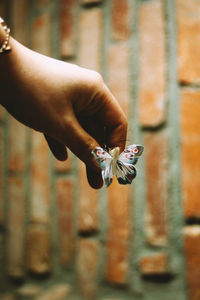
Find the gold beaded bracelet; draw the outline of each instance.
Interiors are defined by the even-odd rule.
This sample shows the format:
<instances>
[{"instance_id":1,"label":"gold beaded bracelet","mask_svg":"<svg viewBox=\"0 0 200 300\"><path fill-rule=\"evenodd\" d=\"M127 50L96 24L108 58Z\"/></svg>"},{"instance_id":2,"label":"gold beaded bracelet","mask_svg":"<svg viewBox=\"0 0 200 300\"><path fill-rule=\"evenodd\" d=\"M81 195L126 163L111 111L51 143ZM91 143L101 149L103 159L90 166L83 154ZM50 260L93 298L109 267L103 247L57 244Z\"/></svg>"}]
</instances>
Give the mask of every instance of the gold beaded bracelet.
<instances>
[{"instance_id":1,"label":"gold beaded bracelet","mask_svg":"<svg viewBox=\"0 0 200 300\"><path fill-rule=\"evenodd\" d=\"M6 36L5 40L3 44L0 48L0 54L4 52L10 51L11 49L10 45L9 44L10 32L10 28L8 28L4 20L0 17L0 23L2 26L6 34Z\"/></svg>"}]
</instances>

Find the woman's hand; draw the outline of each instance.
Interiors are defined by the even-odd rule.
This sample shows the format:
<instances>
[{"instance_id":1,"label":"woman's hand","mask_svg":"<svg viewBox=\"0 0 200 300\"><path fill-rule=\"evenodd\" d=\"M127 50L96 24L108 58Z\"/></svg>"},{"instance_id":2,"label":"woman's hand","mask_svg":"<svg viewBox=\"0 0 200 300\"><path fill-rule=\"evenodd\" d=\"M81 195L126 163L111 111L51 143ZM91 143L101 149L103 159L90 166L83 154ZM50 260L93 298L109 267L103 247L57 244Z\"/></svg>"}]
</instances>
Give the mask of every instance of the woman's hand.
<instances>
[{"instance_id":1,"label":"woman's hand","mask_svg":"<svg viewBox=\"0 0 200 300\"><path fill-rule=\"evenodd\" d=\"M110 147L119 146L123 150L125 144L127 129L127 121L125 116L119 105L103 81L100 75L93 71L47 57L30 50L23 46L13 39L11 39L12 52L0 56L0 80L1 84L0 89L0 102L15 118L24 124L44 134L51 150L59 160L65 160L67 156L66 146L86 164L87 169L88 181L92 187L97 188L102 187L101 171L91 153L96 146L103 145Z\"/></svg>"}]
</instances>

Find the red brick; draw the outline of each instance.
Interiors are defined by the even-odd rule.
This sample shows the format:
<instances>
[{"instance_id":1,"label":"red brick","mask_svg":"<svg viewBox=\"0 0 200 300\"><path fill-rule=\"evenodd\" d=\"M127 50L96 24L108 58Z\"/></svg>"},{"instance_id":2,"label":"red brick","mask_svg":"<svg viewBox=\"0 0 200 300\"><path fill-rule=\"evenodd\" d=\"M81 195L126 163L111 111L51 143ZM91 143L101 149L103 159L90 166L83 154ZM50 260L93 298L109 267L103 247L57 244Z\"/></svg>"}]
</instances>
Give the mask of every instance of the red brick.
<instances>
[{"instance_id":1,"label":"red brick","mask_svg":"<svg viewBox=\"0 0 200 300\"><path fill-rule=\"evenodd\" d=\"M70 294L71 290L71 289L70 285L62 283L58 284L56 284L47 289L41 296L37 297L37 299L35 300L64 300L68 299L68 295Z\"/></svg>"},{"instance_id":2,"label":"red brick","mask_svg":"<svg viewBox=\"0 0 200 300\"><path fill-rule=\"evenodd\" d=\"M199 137L200 127L199 119L200 113L200 90L184 89L181 92L181 151L182 189L185 216L188 218L193 217L200 217L199 187L200 185L200 155L199 157L200 149L200 135Z\"/></svg>"},{"instance_id":3,"label":"red brick","mask_svg":"<svg viewBox=\"0 0 200 300\"><path fill-rule=\"evenodd\" d=\"M200 254L199 256L200 250L200 226L186 226L184 230L184 246L186 265L186 275L188 291L188 299L193 300L199 300L200 298L199 280L200 276Z\"/></svg>"},{"instance_id":4,"label":"red brick","mask_svg":"<svg viewBox=\"0 0 200 300\"><path fill-rule=\"evenodd\" d=\"M80 17L80 39L79 60L79 64L84 67L98 71L100 71L101 58L101 54L102 48L101 50L102 34L102 10L99 8L94 8L87 10L83 11Z\"/></svg>"},{"instance_id":5,"label":"red brick","mask_svg":"<svg viewBox=\"0 0 200 300\"><path fill-rule=\"evenodd\" d=\"M23 44L26 44L26 31L28 19L28 10L27 1L25 0L14 0L13 2L12 0L11 13L11 18L12 32L12 36L17 40Z\"/></svg>"},{"instance_id":6,"label":"red brick","mask_svg":"<svg viewBox=\"0 0 200 300\"><path fill-rule=\"evenodd\" d=\"M31 47L32 49L41 53L45 55L51 56L51 14L48 12L46 12L41 15L34 20L32 28L32 40Z\"/></svg>"},{"instance_id":7,"label":"red brick","mask_svg":"<svg viewBox=\"0 0 200 300\"><path fill-rule=\"evenodd\" d=\"M167 208L168 192L167 181L168 171L167 148L167 135L165 131L146 133L144 141L146 166L147 190L147 207L145 229L147 241L150 244L156 246L162 246L166 245L168 237L168 228L167 221L168 217Z\"/></svg>"},{"instance_id":8,"label":"red brick","mask_svg":"<svg viewBox=\"0 0 200 300\"><path fill-rule=\"evenodd\" d=\"M130 59L129 46L122 44L117 44L109 47L108 52L108 80L109 88L120 104L125 113L128 114L129 109L130 97L130 68L129 70L130 63Z\"/></svg>"},{"instance_id":9,"label":"red brick","mask_svg":"<svg viewBox=\"0 0 200 300\"><path fill-rule=\"evenodd\" d=\"M105 276L108 281L114 283L122 284L126 283L128 268L128 257L130 234L131 227L130 222L130 189L127 187L118 184L117 180L115 178L108 191L108 230L106 240L106 253Z\"/></svg>"},{"instance_id":10,"label":"red brick","mask_svg":"<svg viewBox=\"0 0 200 300\"><path fill-rule=\"evenodd\" d=\"M82 296L87 298L88 299L94 299L97 293L97 279L99 259L99 246L97 241L89 239L80 239L78 247L77 269L77 278L79 289L80 292Z\"/></svg>"},{"instance_id":11,"label":"red brick","mask_svg":"<svg viewBox=\"0 0 200 300\"><path fill-rule=\"evenodd\" d=\"M50 252L51 248L50 245L50 234L47 229L39 226L33 225L31 225L28 235L28 267L31 272L38 274L44 274L49 273L51 269Z\"/></svg>"},{"instance_id":12,"label":"red brick","mask_svg":"<svg viewBox=\"0 0 200 300\"><path fill-rule=\"evenodd\" d=\"M26 284L22 286L16 291L16 293L17 297L24 299L24 298L29 299L35 299L34 297L38 296L39 295L41 291L41 287L39 285L33 284Z\"/></svg>"},{"instance_id":13,"label":"red brick","mask_svg":"<svg viewBox=\"0 0 200 300\"><path fill-rule=\"evenodd\" d=\"M73 184L70 180L66 179L58 179L56 184L57 188L57 200L58 206L59 240L59 252L60 262L64 265L70 264L68 263L72 261L72 260L74 256L74 240L73 215L73 188L74 188Z\"/></svg>"},{"instance_id":14,"label":"red brick","mask_svg":"<svg viewBox=\"0 0 200 300\"><path fill-rule=\"evenodd\" d=\"M79 231L82 232L92 232L97 231L98 227L98 191L90 187L87 181L85 165L81 162L80 164L79 173L80 180L79 181L80 198L79 209Z\"/></svg>"},{"instance_id":15,"label":"red brick","mask_svg":"<svg viewBox=\"0 0 200 300\"><path fill-rule=\"evenodd\" d=\"M142 275L156 275L165 274L169 273L169 262L168 255L165 253L156 253L158 254L151 255L147 255L142 257L139 262L139 268Z\"/></svg>"},{"instance_id":16,"label":"red brick","mask_svg":"<svg viewBox=\"0 0 200 300\"><path fill-rule=\"evenodd\" d=\"M60 39L61 37L60 44L60 53L61 57L66 58L73 56L75 53L75 17L76 1L74 0L61 0L60 5Z\"/></svg>"},{"instance_id":17,"label":"red brick","mask_svg":"<svg viewBox=\"0 0 200 300\"><path fill-rule=\"evenodd\" d=\"M14 171L23 171L25 170L26 158L26 130L25 126L20 123L13 118L11 116L9 126L10 130L9 137L9 153L8 164L9 170Z\"/></svg>"},{"instance_id":18,"label":"red brick","mask_svg":"<svg viewBox=\"0 0 200 300\"><path fill-rule=\"evenodd\" d=\"M131 1L129 0L122 0L124 1L118 0L113 0L112 3L112 27L111 36L113 39L123 41L121 40L126 40L130 37L131 29Z\"/></svg>"},{"instance_id":19,"label":"red brick","mask_svg":"<svg viewBox=\"0 0 200 300\"><path fill-rule=\"evenodd\" d=\"M177 35L178 57L178 77L180 82L188 84L194 83L192 84L200 83L200 67L199 63L197 63L200 59L200 38L199 34L200 30L200 16L199 12L200 0L192 0L188 1L176 0L177 20Z\"/></svg>"},{"instance_id":20,"label":"red brick","mask_svg":"<svg viewBox=\"0 0 200 300\"><path fill-rule=\"evenodd\" d=\"M7 268L8 274L13 277L23 277L25 274L25 267L24 263L25 251L25 202L24 183L22 179L17 177L9 178L8 183L9 188L8 201L9 208L8 215L8 229L7 240L8 238Z\"/></svg>"},{"instance_id":21,"label":"red brick","mask_svg":"<svg viewBox=\"0 0 200 300\"><path fill-rule=\"evenodd\" d=\"M141 125L153 127L157 126L164 122L166 109L165 104L166 100L165 89L165 48L164 25L163 9L161 1L154 1L143 2L139 9L139 120Z\"/></svg>"},{"instance_id":22,"label":"red brick","mask_svg":"<svg viewBox=\"0 0 200 300\"><path fill-rule=\"evenodd\" d=\"M48 147L46 142L44 139L43 135L37 132L33 131L32 134L32 144L31 167L30 171L31 179L31 206L30 215L32 223L47 224L49 221L49 214L50 194L50 190L48 172Z\"/></svg>"}]
</instances>

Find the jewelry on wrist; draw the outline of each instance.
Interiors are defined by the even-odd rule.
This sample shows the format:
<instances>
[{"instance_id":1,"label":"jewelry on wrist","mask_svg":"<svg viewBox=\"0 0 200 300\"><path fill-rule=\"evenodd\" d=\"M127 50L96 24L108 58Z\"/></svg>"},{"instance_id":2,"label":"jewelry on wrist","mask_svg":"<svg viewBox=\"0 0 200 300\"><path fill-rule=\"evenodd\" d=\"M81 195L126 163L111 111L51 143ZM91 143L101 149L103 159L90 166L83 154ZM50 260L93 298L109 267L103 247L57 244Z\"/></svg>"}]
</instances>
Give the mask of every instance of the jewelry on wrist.
<instances>
[{"instance_id":1,"label":"jewelry on wrist","mask_svg":"<svg viewBox=\"0 0 200 300\"><path fill-rule=\"evenodd\" d=\"M2 26L6 34L5 40L1 46L0 47L0 54L4 52L10 51L11 49L10 45L9 44L10 32L10 28L8 28L8 27L3 19L0 16L0 23Z\"/></svg>"}]
</instances>

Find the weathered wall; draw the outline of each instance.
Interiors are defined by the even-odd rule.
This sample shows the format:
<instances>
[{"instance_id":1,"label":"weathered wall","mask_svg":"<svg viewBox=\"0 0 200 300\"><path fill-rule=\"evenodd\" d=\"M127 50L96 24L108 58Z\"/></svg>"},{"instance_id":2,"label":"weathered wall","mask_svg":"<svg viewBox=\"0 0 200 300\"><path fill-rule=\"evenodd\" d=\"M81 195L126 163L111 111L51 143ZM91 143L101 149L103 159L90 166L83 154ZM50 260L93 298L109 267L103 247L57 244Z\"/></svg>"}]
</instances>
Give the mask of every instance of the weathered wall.
<instances>
[{"instance_id":1,"label":"weathered wall","mask_svg":"<svg viewBox=\"0 0 200 300\"><path fill-rule=\"evenodd\" d=\"M123 187L114 182L108 190L104 189L97 191L90 189L86 180L84 166L71 155L67 163L57 162L48 151L46 143L40 134L26 128L13 119L1 107L0 116L0 162L1 166L0 179L1 190L0 197L0 277L2 294L0 299L36 299L60 300L64 299L125 300L135 299L156 300L200 300L200 190L200 0L162 0L59 0L0 0L0 13L7 21L15 38L34 50L99 71L122 106L129 119L129 135L127 144L134 143L142 143L145 147L144 155L138 164L138 175L131 187Z\"/></svg>"}]
</instances>

